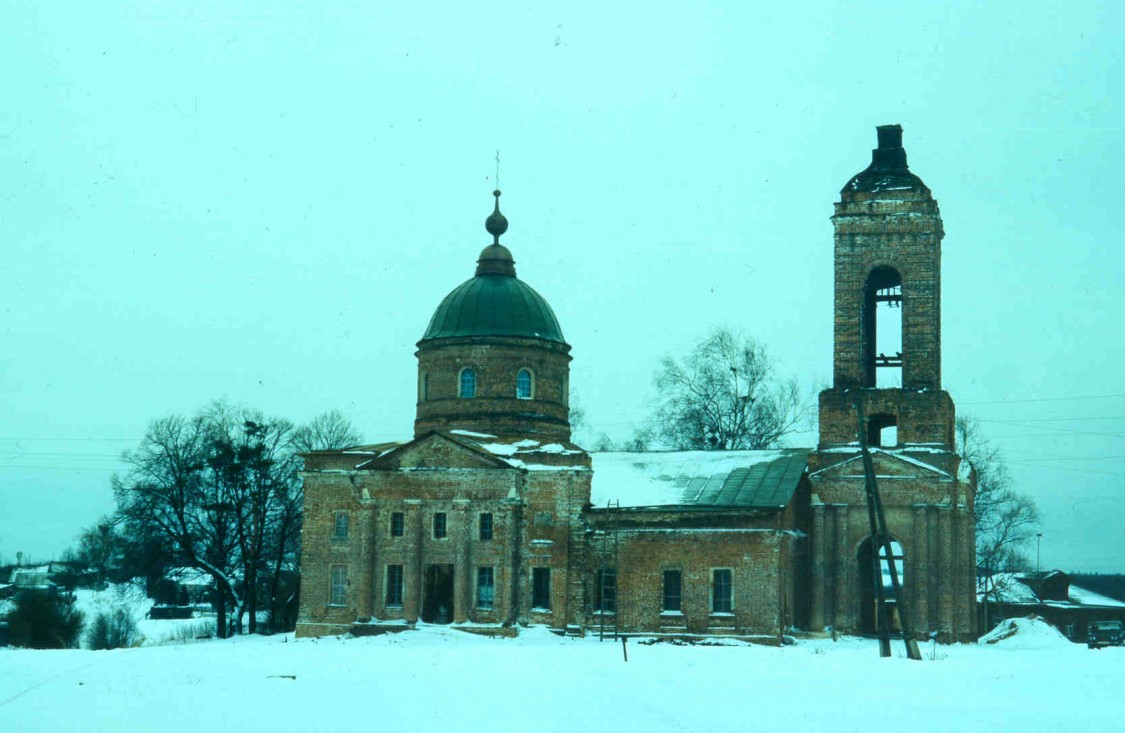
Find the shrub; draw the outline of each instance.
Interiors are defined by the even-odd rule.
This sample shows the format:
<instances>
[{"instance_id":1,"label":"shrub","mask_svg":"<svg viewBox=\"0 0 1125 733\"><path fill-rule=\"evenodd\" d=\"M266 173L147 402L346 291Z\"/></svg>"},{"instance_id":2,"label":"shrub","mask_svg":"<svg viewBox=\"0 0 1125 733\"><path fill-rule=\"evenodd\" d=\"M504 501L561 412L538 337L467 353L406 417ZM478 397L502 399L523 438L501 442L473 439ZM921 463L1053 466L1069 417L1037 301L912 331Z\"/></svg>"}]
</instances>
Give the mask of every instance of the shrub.
<instances>
[{"instance_id":1,"label":"shrub","mask_svg":"<svg viewBox=\"0 0 1125 733\"><path fill-rule=\"evenodd\" d=\"M87 640L89 647L94 650L114 649L134 646L138 640L138 636L136 624L130 613L125 608L119 608L111 612L101 612L95 618L88 633Z\"/></svg>"},{"instance_id":2,"label":"shrub","mask_svg":"<svg viewBox=\"0 0 1125 733\"><path fill-rule=\"evenodd\" d=\"M76 646L83 626L83 614L74 608L73 600L53 592L37 590L24 590L16 596L14 606L7 619L9 626L9 643L15 646L38 649L57 649L72 648Z\"/></svg>"}]
</instances>

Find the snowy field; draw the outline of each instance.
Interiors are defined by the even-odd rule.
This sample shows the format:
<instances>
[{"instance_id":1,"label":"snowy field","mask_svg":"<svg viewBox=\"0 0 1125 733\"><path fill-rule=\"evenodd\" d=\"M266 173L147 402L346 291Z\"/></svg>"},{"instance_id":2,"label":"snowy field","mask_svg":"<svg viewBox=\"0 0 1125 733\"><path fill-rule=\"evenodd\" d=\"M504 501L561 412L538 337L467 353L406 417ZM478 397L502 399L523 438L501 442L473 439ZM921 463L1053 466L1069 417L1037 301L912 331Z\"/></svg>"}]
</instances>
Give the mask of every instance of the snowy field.
<instances>
[{"instance_id":1,"label":"snowy field","mask_svg":"<svg viewBox=\"0 0 1125 733\"><path fill-rule=\"evenodd\" d=\"M878 658L874 641L856 639L803 641L791 647L646 645L630 639L626 664L619 642L560 638L540 629L525 630L518 639L487 639L439 627L374 638L295 640L291 636L257 637L107 651L36 651L0 649L0 731L291 731L346 730L448 732L458 730L611 733L630 731L868 730L1117 731L1125 729L1125 648L1092 651L1064 640L1053 630L1025 624L1018 634L995 644L962 645L924 649L925 662Z\"/></svg>"}]
</instances>

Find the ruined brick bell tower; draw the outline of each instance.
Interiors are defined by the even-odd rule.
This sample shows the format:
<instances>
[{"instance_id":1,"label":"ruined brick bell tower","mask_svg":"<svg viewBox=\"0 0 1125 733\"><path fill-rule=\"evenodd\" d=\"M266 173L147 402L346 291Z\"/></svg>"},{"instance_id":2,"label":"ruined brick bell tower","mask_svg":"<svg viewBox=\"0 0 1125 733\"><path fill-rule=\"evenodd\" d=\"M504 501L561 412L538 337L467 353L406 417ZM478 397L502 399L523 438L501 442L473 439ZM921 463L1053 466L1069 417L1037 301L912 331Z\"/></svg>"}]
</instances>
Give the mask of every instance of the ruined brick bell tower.
<instances>
[{"instance_id":1,"label":"ruined brick bell tower","mask_svg":"<svg viewBox=\"0 0 1125 733\"><path fill-rule=\"evenodd\" d=\"M873 456L897 565L903 576L903 590L916 632L937 631L943 639L969 639L975 630L973 501L976 477L954 452L954 404L941 385L941 247L944 231L938 205L927 186L909 170L900 125L878 126L878 143L869 166L845 184L834 214L834 385L820 394L820 432L818 450L809 460L813 511L810 620L813 628L832 626L839 631L869 633L876 630L875 583L889 587L887 560L877 571L871 541L857 431L862 429ZM901 624L895 598L891 624Z\"/></svg>"}]
</instances>

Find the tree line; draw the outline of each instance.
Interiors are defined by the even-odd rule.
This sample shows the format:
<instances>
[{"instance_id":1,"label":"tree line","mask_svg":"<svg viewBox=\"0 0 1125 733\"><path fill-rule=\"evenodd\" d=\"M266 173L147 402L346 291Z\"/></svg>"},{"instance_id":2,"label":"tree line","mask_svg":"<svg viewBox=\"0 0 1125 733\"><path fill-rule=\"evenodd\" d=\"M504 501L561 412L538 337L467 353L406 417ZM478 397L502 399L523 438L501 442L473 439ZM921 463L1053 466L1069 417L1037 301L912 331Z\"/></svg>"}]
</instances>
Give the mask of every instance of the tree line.
<instances>
[{"instance_id":1,"label":"tree line","mask_svg":"<svg viewBox=\"0 0 1125 733\"><path fill-rule=\"evenodd\" d=\"M149 577L150 586L168 582L165 575L170 568L190 568L210 578L219 638L244 630L250 633L291 629L299 578L299 547L303 498L300 453L338 449L358 444L362 438L338 410L326 413L301 426L257 410L216 401L192 416L174 415L152 421L137 447L123 453L125 471L111 479L117 510L81 535L76 557L94 571L100 584L111 569L124 566L123 575ZM264 611L267 627L259 626Z\"/></svg>"}]
</instances>

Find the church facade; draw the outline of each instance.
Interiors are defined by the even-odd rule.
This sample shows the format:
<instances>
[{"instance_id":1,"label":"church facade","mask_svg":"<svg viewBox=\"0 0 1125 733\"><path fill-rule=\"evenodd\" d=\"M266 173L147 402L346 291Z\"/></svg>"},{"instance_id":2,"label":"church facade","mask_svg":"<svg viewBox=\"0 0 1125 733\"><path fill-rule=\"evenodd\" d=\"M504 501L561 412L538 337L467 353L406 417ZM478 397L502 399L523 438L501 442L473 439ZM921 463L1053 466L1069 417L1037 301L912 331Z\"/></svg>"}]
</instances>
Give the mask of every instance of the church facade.
<instances>
[{"instance_id":1,"label":"church facade","mask_svg":"<svg viewBox=\"0 0 1125 733\"><path fill-rule=\"evenodd\" d=\"M572 442L568 419L570 347L548 302L516 276L513 254L499 241L509 225L497 206L485 224L494 241L479 254L475 274L440 302L418 347L418 408L411 441L306 454L299 636L370 632L426 622L499 632L534 623L572 634L606 631L682 635L726 634L773 641L794 629L870 633L880 623L901 626L902 614L878 621L873 599L891 561L903 576L902 598L892 607L908 614L915 632L935 631L944 639L971 639L975 626L972 508L975 476L953 450L953 402L940 385L940 214L929 190L907 167L898 126L881 127L871 166L847 183L835 208L835 380L820 396L820 438L816 450L700 452L589 453ZM872 451L895 557L877 564L868 523L858 431L863 430ZM890 356L878 351L888 335L886 308L901 312L901 349Z\"/></svg>"}]
</instances>

